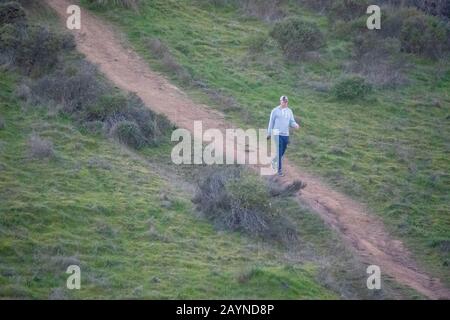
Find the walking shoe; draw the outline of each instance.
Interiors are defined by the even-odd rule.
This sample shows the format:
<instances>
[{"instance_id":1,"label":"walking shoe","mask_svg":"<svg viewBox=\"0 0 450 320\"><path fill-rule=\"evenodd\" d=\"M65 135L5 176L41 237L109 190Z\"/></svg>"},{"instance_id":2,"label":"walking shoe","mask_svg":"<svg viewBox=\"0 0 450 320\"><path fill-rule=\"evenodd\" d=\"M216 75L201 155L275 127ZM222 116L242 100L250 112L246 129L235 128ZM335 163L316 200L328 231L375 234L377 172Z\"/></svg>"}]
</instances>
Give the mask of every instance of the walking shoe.
<instances>
[{"instance_id":1,"label":"walking shoe","mask_svg":"<svg viewBox=\"0 0 450 320\"><path fill-rule=\"evenodd\" d=\"M274 158L271 162L271 166L273 170L277 170L278 169L278 165L277 158Z\"/></svg>"},{"instance_id":2,"label":"walking shoe","mask_svg":"<svg viewBox=\"0 0 450 320\"><path fill-rule=\"evenodd\" d=\"M284 177L286 175L282 172L278 172L278 176L280 177Z\"/></svg>"}]
</instances>

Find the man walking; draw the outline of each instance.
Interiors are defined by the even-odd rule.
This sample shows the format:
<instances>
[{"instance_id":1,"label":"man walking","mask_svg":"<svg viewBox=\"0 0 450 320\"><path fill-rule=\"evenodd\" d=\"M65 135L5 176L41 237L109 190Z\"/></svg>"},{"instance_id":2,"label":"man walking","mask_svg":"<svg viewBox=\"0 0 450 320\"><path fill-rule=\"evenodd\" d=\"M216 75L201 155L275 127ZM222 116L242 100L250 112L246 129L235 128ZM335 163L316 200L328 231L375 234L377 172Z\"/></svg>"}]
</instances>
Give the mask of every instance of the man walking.
<instances>
[{"instance_id":1,"label":"man walking","mask_svg":"<svg viewBox=\"0 0 450 320\"><path fill-rule=\"evenodd\" d=\"M298 129L299 127L294 118L292 111L288 106L288 100L287 96L280 96L280 105L274 108L271 113L268 128L267 138L269 139L273 136L274 137L277 149L277 155L272 161L272 166L274 170L277 170L279 176L284 176L282 169L282 158L284 154L289 143L289 128L292 127Z\"/></svg>"}]
</instances>

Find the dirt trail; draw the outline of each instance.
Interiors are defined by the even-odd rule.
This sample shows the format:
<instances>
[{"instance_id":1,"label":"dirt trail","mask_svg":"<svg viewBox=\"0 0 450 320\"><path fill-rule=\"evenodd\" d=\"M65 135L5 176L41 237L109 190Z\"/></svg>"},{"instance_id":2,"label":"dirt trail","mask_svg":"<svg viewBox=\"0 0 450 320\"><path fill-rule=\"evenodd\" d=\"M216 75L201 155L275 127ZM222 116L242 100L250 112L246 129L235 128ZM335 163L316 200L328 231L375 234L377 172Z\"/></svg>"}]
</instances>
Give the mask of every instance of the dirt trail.
<instances>
[{"instance_id":1,"label":"dirt trail","mask_svg":"<svg viewBox=\"0 0 450 320\"><path fill-rule=\"evenodd\" d=\"M301 199L317 212L333 228L339 232L347 243L368 263L380 266L382 274L387 274L397 281L414 289L431 299L450 298L450 291L438 280L420 271L410 254L400 241L394 239L388 234L380 220L374 214L369 214L366 208L328 186L317 178L304 172L287 161L287 177L283 178L283 184L298 179L307 183L307 187L302 192ZM184 93L159 74L152 71L146 62L134 52L124 46L118 34L107 23L82 9L81 21L82 29L74 32L78 50L86 55L87 59L98 66L102 73L120 88L136 93L153 110L164 114L178 126L192 131L194 120L203 120L203 129L212 128L224 129L234 127L225 121L223 115L204 105L196 104ZM65 22L67 7L73 2L65 0L46 0L49 5L55 9Z\"/></svg>"}]
</instances>

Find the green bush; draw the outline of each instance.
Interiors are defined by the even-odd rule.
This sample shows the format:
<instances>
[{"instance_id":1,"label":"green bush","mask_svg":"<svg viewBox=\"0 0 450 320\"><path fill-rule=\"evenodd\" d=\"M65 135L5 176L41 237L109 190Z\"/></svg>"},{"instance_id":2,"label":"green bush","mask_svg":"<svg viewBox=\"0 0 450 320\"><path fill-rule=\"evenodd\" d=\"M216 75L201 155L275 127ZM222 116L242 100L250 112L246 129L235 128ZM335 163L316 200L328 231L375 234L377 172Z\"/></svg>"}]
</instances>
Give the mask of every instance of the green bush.
<instances>
[{"instance_id":1,"label":"green bush","mask_svg":"<svg viewBox=\"0 0 450 320\"><path fill-rule=\"evenodd\" d=\"M287 2L286 0L197 0L200 4L207 5L211 5L217 7L228 7L240 10L244 14L248 16L254 17L270 21L278 19L284 15L282 8L283 4Z\"/></svg>"},{"instance_id":2,"label":"green bush","mask_svg":"<svg viewBox=\"0 0 450 320\"><path fill-rule=\"evenodd\" d=\"M70 116L82 127L91 128L97 132L101 131L113 133L120 141L135 148L140 148L145 145L155 145L167 140L169 131L174 128L167 118L148 109L137 95L125 96L100 78L95 66L81 59L72 59L68 62L58 58L72 51L76 47L72 36L66 33L56 33L43 26L31 24L25 24L15 25L8 23L0 27L0 63L6 63L21 69L28 75L36 76L29 86L24 83L16 92L22 99L33 105L44 105L53 106Z\"/></svg>"},{"instance_id":3,"label":"green bush","mask_svg":"<svg viewBox=\"0 0 450 320\"><path fill-rule=\"evenodd\" d=\"M19 22L24 22L26 19L26 15L24 10L20 4L16 2L12 2L0 3L0 26L3 26L5 24L13 24Z\"/></svg>"},{"instance_id":4,"label":"green bush","mask_svg":"<svg viewBox=\"0 0 450 320\"><path fill-rule=\"evenodd\" d=\"M98 99L97 103L87 106L86 111L86 120L91 121L96 120L103 121L109 118L113 118L118 115L121 111L123 112L127 105L127 101L126 97L119 93L109 94L103 95Z\"/></svg>"},{"instance_id":5,"label":"green bush","mask_svg":"<svg viewBox=\"0 0 450 320\"><path fill-rule=\"evenodd\" d=\"M378 36L374 33L369 33L361 35L355 36L353 39L353 44L352 57L357 60L361 63L370 63L370 61L363 61L369 59L375 60L379 58L379 60L383 60L388 59L396 54L400 53L400 49L401 45L399 40L395 38L383 38Z\"/></svg>"},{"instance_id":6,"label":"green bush","mask_svg":"<svg viewBox=\"0 0 450 320\"><path fill-rule=\"evenodd\" d=\"M88 0L88 2L94 5L103 7L116 6L127 8L130 8L137 9L139 5L140 1L141 0Z\"/></svg>"},{"instance_id":7,"label":"green bush","mask_svg":"<svg viewBox=\"0 0 450 320\"><path fill-rule=\"evenodd\" d=\"M95 66L85 61L80 61L69 64L62 69L58 69L51 73L33 81L30 87L31 91L31 99L34 104L47 104L50 102L63 106L63 111L68 114L72 115L80 121L84 121L86 116L85 110L91 105L97 103L98 97L104 95L107 89L104 83L98 79L97 71Z\"/></svg>"},{"instance_id":8,"label":"green bush","mask_svg":"<svg viewBox=\"0 0 450 320\"><path fill-rule=\"evenodd\" d=\"M139 127L135 122L126 120L117 122L112 128L111 131L112 135L118 139L122 143L135 149L139 149L146 145L147 142L144 136L143 136Z\"/></svg>"},{"instance_id":9,"label":"green bush","mask_svg":"<svg viewBox=\"0 0 450 320\"><path fill-rule=\"evenodd\" d=\"M366 0L334 0L331 5L328 11L328 15L331 20L335 20L340 19L347 21L357 18L366 14L367 7L369 6L369 2Z\"/></svg>"},{"instance_id":10,"label":"green bush","mask_svg":"<svg viewBox=\"0 0 450 320\"><path fill-rule=\"evenodd\" d=\"M307 8L317 11L321 13L328 11L331 7L333 2L333 0L297 0L299 3Z\"/></svg>"},{"instance_id":11,"label":"green bush","mask_svg":"<svg viewBox=\"0 0 450 320\"><path fill-rule=\"evenodd\" d=\"M126 119L131 120L137 123L142 133L146 138L148 144L157 145L163 142L168 138L168 134L173 128L173 126L165 116L155 113L146 107L142 100L135 94L130 94L127 98L127 105L125 109L125 113L123 115Z\"/></svg>"},{"instance_id":12,"label":"green bush","mask_svg":"<svg viewBox=\"0 0 450 320\"><path fill-rule=\"evenodd\" d=\"M369 34L374 34L375 32L367 29L366 20L367 22L367 16L362 16L348 21L340 20L336 21L332 26L333 30L332 31L334 35L341 39L352 39L357 36L364 34L364 35Z\"/></svg>"},{"instance_id":13,"label":"green bush","mask_svg":"<svg viewBox=\"0 0 450 320\"><path fill-rule=\"evenodd\" d=\"M0 50L4 61L6 56L11 64L17 67L27 75L32 75L37 76L47 72L55 65L58 60L59 54L64 50L74 48L74 43L70 44L72 37L66 36L50 31L49 28L37 25L23 26L18 27L12 24L5 24L0 29Z\"/></svg>"},{"instance_id":14,"label":"green bush","mask_svg":"<svg viewBox=\"0 0 450 320\"><path fill-rule=\"evenodd\" d=\"M278 19L282 18L285 14L282 10L282 6L287 0L242 0L238 2L243 12L248 15L254 17L260 18L269 21Z\"/></svg>"},{"instance_id":15,"label":"green bush","mask_svg":"<svg viewBox=\"0 0 450 320\"><path fill-rule=\"evenodd\" d=\"M346 100L350 100L358 98L362 98L366 96L371 90L371 86L367 83L366 83L365 79L359 76L354 75L344 77L337 82L333 89L334 95L335 93L336 98Z\"/></svg>"},{"instance_id":16,"label":"green bush","mask_svg":"<svg viewBox=\"0 0 450 320\"><path fill-rule=\"evenodd\" d=\"M156 57L160 59L161 59L166 55L170 53L169 49L160 39L156 38L150 38L146 41L150 52Z\"/></svg>"},{"instance_id":17,"label":"green bush","mask_svg":"<svg viewBox=\"0 0 450 320\"><path fill-rule=\"evenodd\" d=\"M291 244L296 241L297 237L296 231L289 219L281 213L280 208L284 206L283 201L297 193L304 186L302 183L296 182L285 187L278 185L272 180L264 180L253 172L237 167L229 167L222 169L213 168L199 181L197 194L192 201L197 204L197 209L201 211L219 227L228 230L238 230L250 234L273 240L280 241L285 244Z\"/></svg>"},{"instance_id":18,"label":"green bush","mask_svg":"<svg viewBox=\"0 0 450 320\"><path fill-rule=\"evenodd\" d=\"M270 34L278 43L285 55L290 59L298 59L302 53L318 49L324 45L324 38L322 33L319 29L316 24L297 18L288 18L275 24Z\"/></svg>"},{"instance_id":19,"label":"green bush","mask_svg":"<svg viewBox=\"0 0 450 320\"><path fill-rule=\"evenodd\" d=\"M404 52L416 54L435 59L444 56L450 49L450 26L449 22L445 22L436 17L428 15L421 11L415 8L390 8L385 14L380 32L383 37L393 37L398 38L401 42L401 47Z\"/></svg>"},{"instance_id":20,"label":"green bush","mask_svg":"<svg viewBox=\"0 0 450 320\"><path fill-rule=\"evenodd\" d=\"M37 159L54 158L55 154L52 141L45 139L41 138L40 136L36 134L32 134L28 140L28 154L31 159Z\"/></svg>"},{"instance_id":21,"label":"green bush","mask_svg":"<svg viewBox=\"0 0 450 320\"><path fill-rule=\"evenodd\" d=\"M362 75L368 83L378 87L387 87L392 88L407 82L406 72L406 64L400 53L401 44L397 38L383 38L372 32L369 32L353 37L353 43L352 58L348 66L349 73L350 72Z\"/></svg>"},{"instance_id":22,"label":"green bush","mask_svg":"<svg viewBox=\"0 0 450 320\"><path fill-rule=\"evenodd\" d=\"M319 12L320 13L326 13L329 19L335 22L342 20L348 21L354 19L358 17L365 16L367 8L370 4L368 0L297 0L299 3L308 8Z\"/></svg>"},{"instance_id":23,"label":"green bush","mask_svg":"<svg viewBox=\"0 0 450 320\"><path fill-rule=\"evenodd\" d=\"M450 49L450 29L449 25L435 17L423 15L411 16L405 20L400 31L400 38L402 45L402 49L406 52L417 54L436 59L440 57Z\"/></svg>"},{"instance_id":24,"label":"green bush","mask_svg":"<svg viewBox=\"0 0 450 320\"><path fill-rule=\"evenodd\" d=\"M96 120L92 121L86 121L82 124L81 128L87 132L88 132L92 134L100 134L104 132L104 122Z\"/></svg>"},{"instance_id":25,"label":"green bush","mask_svg":"<svg viewBox=\"0 0 450 320\"><path fill-rule=\"evenodd\" d=\"M57 69L52 73L33 81L29 93L24 94L31 103L45 105L50 103L63 106L62 111L69 115L84 128L90 127L94 124L93 128L102 128L102 130L94 130L100 132L105 128L105 132L109 132L116 122L125 120L133 122L138 126L141 134L145 139L145 143L151 145L157 145L168 139L168 134L173 127L169 120L164 116L155 113L148 109L139 97L135 93L125 97L121 92L116 92L98 77L96 67L84 60L68 64L62 69Z\"/></svg>"},{"instance_id":26,"label":"green bush","mask_svg":"<svg viewBox=\"0 0 450 320\"><path fill-rule=\"evenodd\" d=\"M339 21L336 21L333 27L334 32L335 36L339 39L345 39L349 37L353 32L353 29L350 23L347 22L342 20L337 20Z\"/></svg>"},{"instance_id":27,"label":"green bush","mask_svg":"<svg viewBox=\"0 0 450 320\"><path fill-rule=\"evenodd\" d=\"M412 5L416 6L417 7L421 10L431 15L436 16L440 16L448 18L446 19L450 18L450 1L448 0L436 0L432 1L428 0L410 0Z\"/></svg>"},{"instance_id":28,"label":"green bush","mask_svg":"<svg viewBox=\"0 0 450 320\"><path fill-rule=\"evenodd\" d=\"M227 181L225 187L228 193L230 200L230 219L235 220L232 224L240 224L241 227L245 229L258 232L262 232L266 227L268 218L270 217L271 211L270 195L268 189L262 182L260 178L252 174L244 174L240 176L240 178ZM244 219L244 216L251 219L248 220Z\"/></svg>"},{"instance_id":29,"label":"green bush","mask_svg":"<svg viewBox=\"0 0 450 320\"><path fill-rule=\"evenodd\" d=\"M401 30L405 20L411 17L424 15L423 13L415 8L410 7L404 8L396 8L390 7L385 10L382 19L382 26L380 30L381 35L385 37L394 37L399 38Z\"/></svg>"}]
</instances>

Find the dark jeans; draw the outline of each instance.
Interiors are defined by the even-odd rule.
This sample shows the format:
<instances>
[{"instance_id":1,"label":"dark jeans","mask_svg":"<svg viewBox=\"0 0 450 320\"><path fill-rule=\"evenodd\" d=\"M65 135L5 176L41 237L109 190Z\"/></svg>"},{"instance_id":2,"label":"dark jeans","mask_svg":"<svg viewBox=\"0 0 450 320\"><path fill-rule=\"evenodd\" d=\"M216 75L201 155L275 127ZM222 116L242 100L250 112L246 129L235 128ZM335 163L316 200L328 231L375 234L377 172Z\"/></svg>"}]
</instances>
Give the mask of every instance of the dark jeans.
<instances>
[{"instance_id":1,"label":"dark jeans","mask_svg":"<svg viewBox=\"0 0 450 320\"><path fill-rule=\"evenodd\" d=\"M277 158L278 162L278 172L282 172L282 157L283 157L286 150L287 146L289 143L289 136L280 136L282 135L274 137L276 142L278 140L277 146L278 150Z\"/></svg>"}]
</instances>

